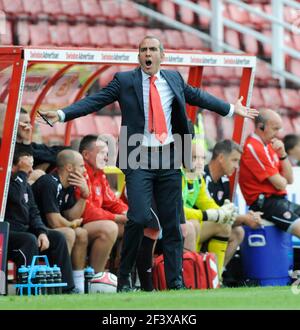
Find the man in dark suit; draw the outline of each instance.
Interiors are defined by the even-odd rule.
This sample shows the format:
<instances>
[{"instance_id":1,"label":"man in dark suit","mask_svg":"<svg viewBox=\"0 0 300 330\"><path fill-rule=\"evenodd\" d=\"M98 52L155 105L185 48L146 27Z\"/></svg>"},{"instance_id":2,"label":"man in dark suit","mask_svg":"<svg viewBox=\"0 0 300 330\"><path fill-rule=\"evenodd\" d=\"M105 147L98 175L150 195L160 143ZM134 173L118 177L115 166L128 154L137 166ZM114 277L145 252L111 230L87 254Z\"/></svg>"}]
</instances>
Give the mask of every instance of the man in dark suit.
<instances>
[{"instance_id":1,"label":"man in dark suit","mask_svg":"<svg viewBox=\"0 0 300 330\"><path fill-rule=\"evenodd\" d=\"M180 218L182 207L181 184L181 175L179 167L183 158L186 167L191 167L190 147L191 137L185 107L186 103L208 109L224 116L235 113L245 117L253 118L258 112L253 109L248 109L241 104L242 99L238 100L235 105L231 105L201 90L187 85L177 71L161 70L160 65L164 55L163 47L158 38L151 36L146 36L140 43L138 56L140 67L132 71L116 73L112 81L97 93L57 112L44 112L47 119L53 123L59 121L64 122L98 111L105 106L115 101L119 102L122 114L122 125L119 144L118 166L125 172L129 207L127 215L129 219L125 228L118 282L118 291L130 291L131 287L129 279L129 275L134 264L143 234L143 229L152 218L151 209L152 197L154 196L162 228L163 250L165 261L165 272L168 289L180 289L184 287L182 279L182 236L180 228ZM181 156L179 163L177 156L179 152Z\"/></svg>"}]
</instances>

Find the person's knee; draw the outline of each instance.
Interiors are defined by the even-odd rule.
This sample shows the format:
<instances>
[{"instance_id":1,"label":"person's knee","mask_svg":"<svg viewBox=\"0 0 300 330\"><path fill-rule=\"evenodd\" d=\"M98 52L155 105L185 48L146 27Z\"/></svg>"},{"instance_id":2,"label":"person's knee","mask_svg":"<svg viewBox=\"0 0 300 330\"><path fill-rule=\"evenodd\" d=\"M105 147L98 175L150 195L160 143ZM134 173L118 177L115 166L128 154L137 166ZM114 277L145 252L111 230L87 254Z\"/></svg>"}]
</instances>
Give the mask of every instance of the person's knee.
<instances>
[{"instance_id":1,"label":"person's knee","mask_svg":"<svg viewBox=\"0 0 300 330\"><path fill-rule=\"evenodd\" d=\"M243 226L236 226L238 227L233 227L232 230L231 237L232 235L239 245L243 240L245 235L245 232L243 228L241 227Z\"/></svg>"},{"instance_id":2,"label":"person's knee","mask_svg":"<svg viewBox=\"0 0 300 330\"><path fill-rule=\"evenodd\" d=\"M104 237L105 240L110 241L114 243L116 240L118 236L118 232L119 230L118 226L115 222L111 221L108 221L105 225L104 230L103 228L102 235L100 236Z\"/></svg>"},{"instance_id":3,"label":"person's knee","mask_svg":"<svg viewBox=\"0 0 300 330\"><path fill-rule=\"evenodd\" d=\"M230 225L224 224L217 224L218 228L217 226L217 232L216 234L223 237L229 238L231 235L232 231L232 227Z\"/></svg>"},{"instance_id":4,"label":"person's knee","mask_svg":"<svg viewBox=\"0 0 300 330\"><path fill-rule=\"evenodd\" d=\"M85 245L89 244L88 243L88 233L86 229L82 228L77 228L75 229L76 239L76 244Z\"/></svg>"},{"instance_id":5,"label":"person's knee","mask_svg":"<svg viewBox=\"0 0 300 330\"><path fill-rule=\"evenodd\" d=\"M68 227L64 228L63 234L68 244L68 245L72 247L74 245L76 237L76 233L75 233L74 229L70 228L66 228Z\"/></svg>"}]
</instances>

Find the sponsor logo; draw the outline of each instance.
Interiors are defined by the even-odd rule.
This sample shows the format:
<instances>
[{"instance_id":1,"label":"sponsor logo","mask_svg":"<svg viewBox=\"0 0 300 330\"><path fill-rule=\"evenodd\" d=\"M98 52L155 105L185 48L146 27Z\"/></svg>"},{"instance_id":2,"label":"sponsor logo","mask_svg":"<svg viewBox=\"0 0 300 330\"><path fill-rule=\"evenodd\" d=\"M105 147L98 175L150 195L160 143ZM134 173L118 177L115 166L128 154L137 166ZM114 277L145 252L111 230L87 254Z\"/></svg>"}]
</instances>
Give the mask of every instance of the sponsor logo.
<instances>
[{"instance_id":1,"label":"sponsor logo","mask_svg":"<svg viewBox=\"0 0 300 330\"><path fill-rule=\"evenodd\" d=\"M238 57L234 58L224 58L224 64L237 65L241 65L246 66L250 65L250 60L246 58L241 58Z\"/></svg>"},{"instance_id":2,"label":"sponsor logo","mask_svg":"<svg viewBox=\"0 0 300 330\"><path fill-rule=\"evenodd\" d=\"M71 53L67 52L66 55L66 59L69 60L90 60L88 61L94 60L95 56L94 54L88 53Z\"/></svg>"},{"instance_id":3,"label":"sponsor logo","mask_svg":"<svg viewBox=\"0 0 300 330\"><path fill-rule=\"evenodd\" d=\"M292 216L290 212L288 211L286 211L283 215L284 218L287 219L291 219L291 215Z\"/></svg>"},{"instance_id":4,"label":"sponsor logo","mask_svg":"<svg viewBox=\"0 0 300 330\"><path fill-rule=\"evenodd\" d=\"M195 57L191 56L190 61L192 63L206 64L207 65L212 64L210 65L214 64L217 64L217 58L211 57Z\"/></svg>"},{"instance_id":5,"label":"sponsor logo","mask_svg":"<svg viewBox=\"0 0 300 330\"><path fill-rule=\"evenodd\" d=\"M33 59L59 59L59 53L54 51L51 52L47 51L30 51L30 58Z\"/></svg>"},{"instance_id":6,"label":"sponsor logo","mask_svg":"<svg viewBox=\"0 0 300 330\"><path fill-rule=\"evenodd\" d=\"M184 59L184 57L179 55L165 55L165 60L166 62L177 63L183 63Z\"/></svg>"},{"instance_id":7,"label":"sponsor logo","mask_svg":"<svg viewBox=\"0 0 300 330\"><path fill-rule=\"evenodd\" d=\"M130 56L125 54L101 54L101 60L110 61L128 61L130 60Z\"/></svg>"}]
</instances>

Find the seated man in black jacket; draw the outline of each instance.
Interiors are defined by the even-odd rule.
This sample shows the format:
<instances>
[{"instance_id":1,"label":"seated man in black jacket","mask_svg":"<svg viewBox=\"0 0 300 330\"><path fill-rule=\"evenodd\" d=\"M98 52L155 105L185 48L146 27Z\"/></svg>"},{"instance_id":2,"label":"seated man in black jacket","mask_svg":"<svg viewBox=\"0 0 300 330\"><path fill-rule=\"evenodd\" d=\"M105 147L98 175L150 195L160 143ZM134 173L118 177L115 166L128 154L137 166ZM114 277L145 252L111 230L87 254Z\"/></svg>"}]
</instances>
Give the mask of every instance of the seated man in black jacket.
<instances>
[{"instance_id":1,"label":"seated man in black jacket","mask_svg":"<svg viewBox=\"0 0 300 330\"><path fill-rule=\"evenodd\" d=\"M13 163L13 170L10 182L5 217L5 221L10 222L10 229L8 245L8 258L14 261L19 268L22 264L30 265L34 255L38 255L40 252L48 256L50 265L56 264L61 268L62 274L62 281L68 284L64 291L71 292L74 287L71 262L68 251L66 241L63 234L57 231L46 228L42 221L40 214L35 202L31 188L27 181L28 174L32 173L33 158L30 153L16 147Z\"/></svg>"},{"instance_id":2,"label":"seated man in black jacket","mask_svg":"<svg viewBox=\"0 0 300 330\"><path fill-rule=\"evenodd\" d=\"M57 154L61 151L65 149L70 149L70 147L64 146L52 146L50 147L45 144L38 143L32 142L32 128L29 113L25 109L21 108L20 112L20 116L17 134L17 146L29 152L33 155L34 161L34 169L38 168L48 173L49 173L56 168L56 160Z\"/></svg>"}]
</instances>

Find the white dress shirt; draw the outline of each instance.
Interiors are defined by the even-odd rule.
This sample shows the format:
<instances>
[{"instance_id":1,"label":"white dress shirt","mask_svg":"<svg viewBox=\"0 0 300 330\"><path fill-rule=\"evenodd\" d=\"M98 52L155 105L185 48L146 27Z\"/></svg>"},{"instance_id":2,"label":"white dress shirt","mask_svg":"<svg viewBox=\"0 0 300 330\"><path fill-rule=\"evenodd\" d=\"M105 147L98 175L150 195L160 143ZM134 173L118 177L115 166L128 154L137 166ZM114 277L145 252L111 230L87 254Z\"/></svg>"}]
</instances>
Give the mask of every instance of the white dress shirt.
<instances>
[{"instance_id":1,"label":"white dress shirt","mask_svg":"<svg viewBox=\"0 0 300 330\"><path fill-rule=\"evenodd\" d=\"M162 106L165 116L168 133L167 137L163 144L166 145L174 141L172 134L171 114L172 110L172 103L175 96L173 92L169 86L167 82L160 73L159 70L155 75L157 78L154 83L157 89L160 96ZM144 146L160 146L162 145L156 137L154 133L149 133L149 102L150 76L142 71L143 98L144 110L145 119L144 136L142 144Z\"/></svg>"}]
</instances>

